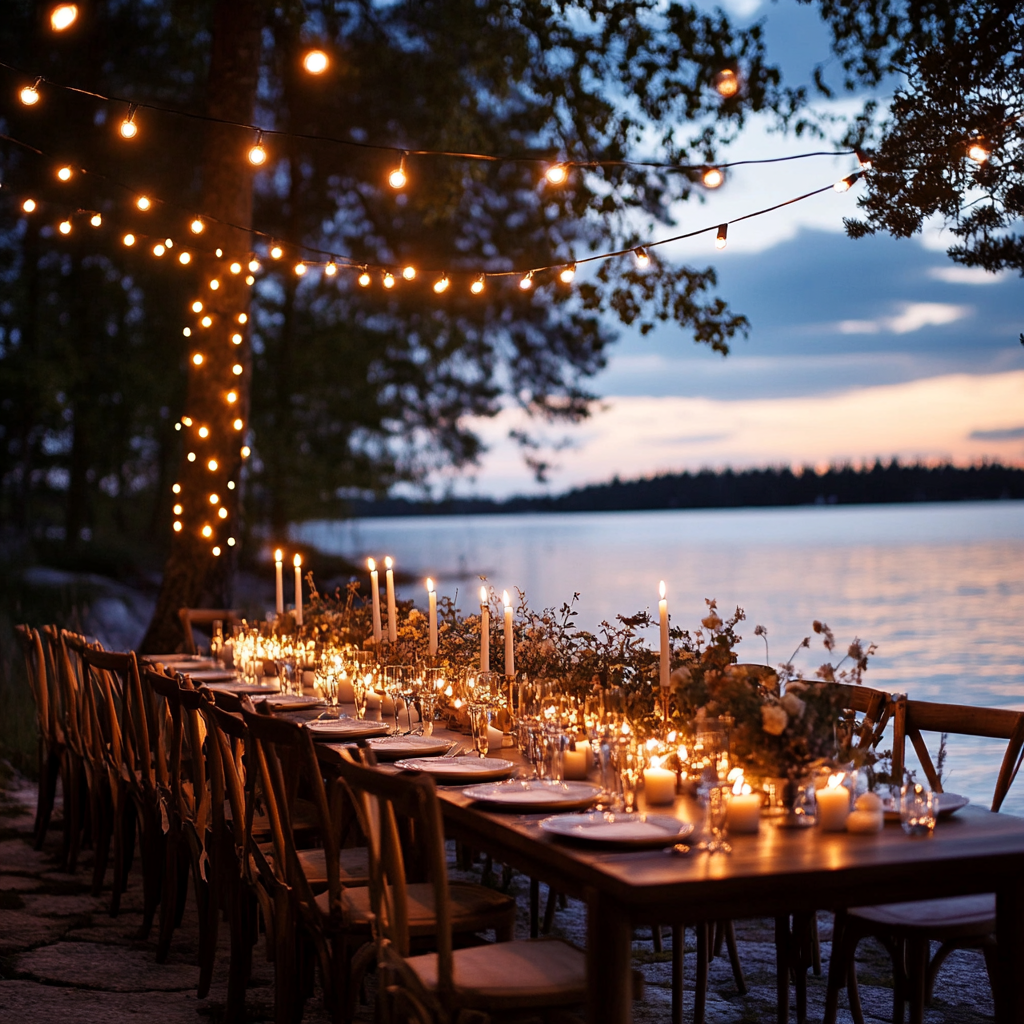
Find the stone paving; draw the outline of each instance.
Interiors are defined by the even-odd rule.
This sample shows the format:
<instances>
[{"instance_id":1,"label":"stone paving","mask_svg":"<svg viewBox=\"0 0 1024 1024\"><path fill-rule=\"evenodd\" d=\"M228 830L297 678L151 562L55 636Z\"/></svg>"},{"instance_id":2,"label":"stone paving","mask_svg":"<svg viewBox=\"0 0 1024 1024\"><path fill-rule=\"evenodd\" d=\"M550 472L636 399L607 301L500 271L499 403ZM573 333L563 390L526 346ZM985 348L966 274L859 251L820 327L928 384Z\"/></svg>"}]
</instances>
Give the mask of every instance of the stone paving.
<instances>
[{"instance_id":1,"label":"stone paving","mask_svg":"<svg viewBox=\"0 0 1024 1024\"><path fill-rule=\"evenodd\" d=\"M31 829L36 789L0 765L0 1019L21 1024L50 1024L67 1021L77 1024L102 1024L129 1019L144 1024L196 1024L197 1019L218 1022L227 991L227 926L222 927L215 976L209 997L200 1001L195 994L198 927L191 898L166 964L155 963L155 932L146 943L133 939L141 920L141 878L136 864L117 919L108 915L109 889L97 899L90 895L91 855L86 850L74 876L56 870L54 861L59 844L59 810L43 851L31 850ZM720 957L711 963L707 1018L709 1024L736 1024L775 1020L775 950L770 922L738 922L740 955L750 990L745 997L737 994L728 960ZM926 1012L926 1024L969 1024L993 1019L991 994L980 954L964 951L951 957L939 978L933 1006ZM637 1024L660 1024L669 1020L671 981L670 952L654 953L648 932L636 934L633 956L645 979L644 997L633 1005ZM864 943L861 950L861 991L868 1024L891 1021L891 969L881 949ZM273 1020L273 975L261 941L255 952L247 1008L252 1021ZM572 901L556 914L554 932L583 945L585 917L582 906ZM821 1020L825 981L812 975L809 982L809 1021ZM307 1003L304 1021L320 1024L330 1019L317 995ZM511 885L520 899L520 930L526 935L526 880L516 876ZM821 914L822 955L828 964L830 918ZM695 961L690 933L685 968L691 986ZM692 990L686 992L686 1020L692 1020ZM359 1019L371 1021L373 1012L364 1006ZM851 1021L843 1009L839 1021Z\"/></svg>"}]
</instances>

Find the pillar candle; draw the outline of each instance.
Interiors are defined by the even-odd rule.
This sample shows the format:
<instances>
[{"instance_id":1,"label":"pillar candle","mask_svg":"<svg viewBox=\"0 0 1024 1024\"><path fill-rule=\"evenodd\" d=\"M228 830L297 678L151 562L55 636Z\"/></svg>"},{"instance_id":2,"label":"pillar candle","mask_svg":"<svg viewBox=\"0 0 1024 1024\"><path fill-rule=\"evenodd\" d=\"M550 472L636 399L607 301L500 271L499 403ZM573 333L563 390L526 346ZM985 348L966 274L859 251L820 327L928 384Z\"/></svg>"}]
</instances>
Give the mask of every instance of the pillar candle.
<instances>
[{"instance_id":1,"label":"pillar candle","mask_svg":"<svg viewBox=\"0 0 1024 1024\"><path fill-rule=\"evenodd\" d=\"M504 617L505 668L505 675L515 676L514 658L513 621L513 611L508 592L503 591Z\"/></svg>"},{"instance_id":2,"label":"pillar candle","mask_svg":"<svg viewBox=\"0 0 1024 1024\"><path fill-rule=\"evenodd\" d=\"M368 558L367 562L370 573L370 584L372 603L373 632L374 644L380 644L382 637L381 614L378 573L374 558Z\"/></svg>"},{"instance_id":3,"label":"pillar candle","mask_svg":"<svg viewBox=\"0 0 1024 1024\"><path fill-rule=\"evenodd\" d=\"M480 672L490 672L489 657L489 607L487 601L487 589L482 585L480 589L481 627L480 654Z\"/></svg>"},{"instance_id":4,"label":"pillar candle","mask_svg":"<svg viewBox=\"0 0 1024 1024\"><path fill-rule=\"evenodd\" d=\"M437 596L434 590L434 585L432 579L428 578L426 582L428 597L429 639L429 654L434 657L437 653L438 641L437 606Z\"/></svg>"},{"instance_id":5,"label":"pillar candle","mask_svg":"<svg viewBox=\"0 0 1024 1024\"><path fill-rule=\"evenodd\" d=\"M393 643L397 641L397 613L395 599L393 568L393 560L389 557L385 557L386 575L386 593L388 620L388 633L389 641Z\"/></svg>"},{"instance_id":6,"label":"pillar candle","mask_svg":"<svg viewBox=\"0 0 1024 1024\"><path fill-rule=\"evenodd\" d=\"M667 691L670 685L670 650L668 609L666 597L666 587L665 582L661 580L659 589L660 595L659 608L660 630L660 686L663 691Z\"/></svg>"},{"instance_id":7,"label":"pillar candle","mask_svg":"<svg viewBox=\"0 0 1024 1024\"><path fill-rule=\"evenodd\" d=\"M841 831L846 829L847 821L850 811L850 791L842 783L842 774L830 776L829 785L816 791L815 796L817 807L818 824L824 831Z\"/></svg>"},{"instance_id":8,"label":"pillar candle","mask_svg":"<svg viewBox=\"0 0 1024 1024\"><path fill-rule=\"evenodd\" d=\"M758 832L762 800L761 794L754 792L746 792L738 794L733 793L727 804L727 826L730 832L751 834ZM743 788L750 790L749 786Z\"/></svg>"},{"instance_id":9,"label":"pillar candle","mask_svg":"<svg viewBox=\"0 0 1024 1024\"><path fill-rule=\"evenodd\" d=\"M301 564L301 556L297 553L294 557L295 579L295 618L297 626L302 626L303 622L302 601Z\"/></svg>"},{"instance_id":10,"label":"pillar candle","mask_svg":"<svg viewBox=\"0 0 1024 1024\"><path fill-rule=\"evenodd\" d=\"M588 740L576 740L575 750L571 749L565 750L563 756L563 772L565 780L586 780L593 761L591 746Z\"/></svg>"},{"instance_id":11,"label":"pillar candle","mask_svg":"<svg viewBox=\"0 0 1024 1024\"><path fill-rule=\"evenodd\" d=\"M281 549L277 549L274 553L276 572L276 611L279 616L284 612L283 588L283 553Z\"/></svg>"},{"instance_id":12,"label":"pillar candle","mask_svg":"<svg viewBox=\"0 0 1024 1024\"><path fill-rule=\"evenodd\" d=\"M676 790L676 776L674 771L653 765L643 771L646 803L650 805L666 805L674 802Z\"/></svg>"}]
</instances>

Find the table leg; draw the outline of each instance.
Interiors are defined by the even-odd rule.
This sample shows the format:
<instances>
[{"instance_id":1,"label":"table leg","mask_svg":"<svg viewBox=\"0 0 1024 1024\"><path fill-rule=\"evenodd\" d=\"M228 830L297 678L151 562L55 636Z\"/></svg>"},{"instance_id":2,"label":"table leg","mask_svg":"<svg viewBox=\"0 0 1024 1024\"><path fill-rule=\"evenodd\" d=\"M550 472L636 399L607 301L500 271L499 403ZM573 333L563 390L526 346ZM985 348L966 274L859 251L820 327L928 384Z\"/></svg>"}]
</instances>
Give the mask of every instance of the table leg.
<instances>
[{"instance_id":1,"label":"table leg","mask_svg":"<svg viewBox=\"0 0 1024 1024\"><path fill-rule=\"evenodd\" d=\"M587 972L587 1021L591 1024L630 1024L632 988L631 967L631 947L632 929L625 909L604 894L589 889L587 894L588 930L586 954Z\"/></svg>"},{"instance_id":2,"label":"table leg","mask_svg":"<svg viewBox=\"0 0 1024 1024\"><path fill-rule=\"evenodd\" d=\"M997 944L996 954L998 969L995 985L995 1013L997 1024L1017 1024L1024 1019L1024 987L1019 983L1024 974L1024 877L1019 869L1012 873L1014 877L1004 877L997 891L996 926Z\"/></svg>"}]
</instances>

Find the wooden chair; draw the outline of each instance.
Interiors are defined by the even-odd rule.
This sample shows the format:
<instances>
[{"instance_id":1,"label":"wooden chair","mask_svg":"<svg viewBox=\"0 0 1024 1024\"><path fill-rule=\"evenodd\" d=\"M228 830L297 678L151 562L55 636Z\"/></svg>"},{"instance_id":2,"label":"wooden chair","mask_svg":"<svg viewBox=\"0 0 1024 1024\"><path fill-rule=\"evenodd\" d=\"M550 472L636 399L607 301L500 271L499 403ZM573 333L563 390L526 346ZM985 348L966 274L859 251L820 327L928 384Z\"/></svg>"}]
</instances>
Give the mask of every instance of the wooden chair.
<instances>
[{"instance_id":1,"label":"wooden chair","mask_svg":"<svg viewBox=\"0 0 1024 1024\"><path fill-rule=\"evenodd\" d=\"M197 653L192 629L194 625L207 625L211 627L215 621L222 621L226 627L241 622L241 614L238 610L230 609L200 609L183 607L179 609L178 615L181 623L184 637L184 652L190 654Z\"/></svg>"},{"instance_id":2,"label":"wooden chair","mask_svg":"<svg viewBox=\"0 0 1024 1024\"><path fill-rule=\"evenodd\" d=\"M35 704L39 734L38 745L38 775L39 781L36 813L33 831L35 850L42 849L49 827L55 801L57 782L61 780L65 803L69 808L71 801L64 734L59 719L59 695L56 678L49 670L40 632L27 625L18 625L14 628L24 653L26 673Z\"/></svg>"},{"instance_id":3,"label":"wooden chair","mask_svg":"<svg viewBox=\"0 0 1024 1024\"><path fill-rule=\"evenodd\" d=\"M862 938L873 935L886 946L895 964L893 1021L902 1024L905 1003L909 1001L911 1024L921 1024L937 972L948 955L956 948L981 948L992 976L996 923L994 893L956 898L853 908L837 916L826 1002L825 1022L835 1024L839 990L846 981L851 1014L857 1024L864 1024L857 986L855 960L856 947ZM909 736L933 791L942 792L941 781L922 737L922 731L996 738L1008 741L997 778L991 809L998 812L1024 760L1024 712L907 700L902 694L893 701L893 778L904 777L906 740ZM933 958L930 953L930 941L942 944Z\"/></svg>"},{"instance_id":4,"label":"wooden chair","mask_svg":"<svg viewBox=\"0 0 1024 1024\"><path fill-rule=\"evenodd\" d=\"M454 936L472 922L460 921L465 905L459 885L448 883L442 816L433 780L425 775L390 775L347 759L337 768L354 801L369 844L371 879L369 890L359 896L370 901L380 973L378 991L383 994L382 1009L387 1021L433 1022L452 1019L464 1009L488 1014L569 1006L583 1002L586 986L584 955L579 950L558 938L511 940L511 926L495 942L456 948ZM417 852L424 863L429 883L412 882L407 878L408 849L400 837L399 822L413 822ZM428 923L437 952L416 953L413 945ZM343 901L328 908L343 919L352 906Z\"/></svg>"}]
</instances>

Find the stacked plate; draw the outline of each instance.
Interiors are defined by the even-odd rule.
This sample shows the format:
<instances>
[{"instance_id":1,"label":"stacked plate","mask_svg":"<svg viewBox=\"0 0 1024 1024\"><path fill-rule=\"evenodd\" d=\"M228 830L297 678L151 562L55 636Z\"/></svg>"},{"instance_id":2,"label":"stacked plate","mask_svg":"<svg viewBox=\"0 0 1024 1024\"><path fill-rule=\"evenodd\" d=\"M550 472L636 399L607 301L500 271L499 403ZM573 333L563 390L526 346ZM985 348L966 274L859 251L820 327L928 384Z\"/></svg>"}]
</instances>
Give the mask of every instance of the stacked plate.
<instances>
[{"instance_id":1,"label":"stacked plate","mask_svg":"<svg viewBox=\"0 0 1024 1024\"><path fill-rule=\"evenodd\" d=\"M379 761L395 761L407 758L427 758L436 757L447 752L452 746L450 741L431 736L410 735L406 736L382 736L369 739L367 744L374 752Z\"/></svg>"},{"instance_id":2,"label":"stacked plate","mask_svg":"<svg viewBox=\"0 0 1024 1024\"><path fill-rule=\"evenodd\" d=\"M314 739L326 741L354 741L359 739L384 736L390 728L387 723L363 720L355 718L343 717L341 718L320 719L308 722L305 727L313 734Z\"/></svg>"},{"instance_id":3,"label":"stacked plate","mask_svg":"<svg viewBox=\"0 0 1024 1024\"><path fill-rule=\"evenodd\" d=\"M399 769L430 774L440 785L451 785L482 781L495 781L509 777L515 770L516 766L513 762L495 758L481 758L473 756L459 756L457 757L416 757L399 760L395 763Z\"/></svg>"}]
</instances>

